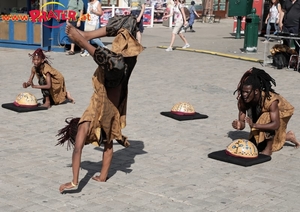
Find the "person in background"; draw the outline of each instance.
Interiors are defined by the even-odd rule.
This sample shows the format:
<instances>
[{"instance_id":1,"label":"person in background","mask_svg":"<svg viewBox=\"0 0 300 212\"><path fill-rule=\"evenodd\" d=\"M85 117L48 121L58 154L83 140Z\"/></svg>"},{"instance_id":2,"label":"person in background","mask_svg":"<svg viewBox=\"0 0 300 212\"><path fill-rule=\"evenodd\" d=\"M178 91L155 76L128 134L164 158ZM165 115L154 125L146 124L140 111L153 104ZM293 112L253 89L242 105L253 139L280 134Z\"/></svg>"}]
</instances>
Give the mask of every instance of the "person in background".
<instances>
[{"instance_id":1,"label":"person in background","mask_svg":"<svg viewBox=\"0 0 300 212\"><path fill-rule=\"evenodd\" d=\"M196 11L195 8L195 2L193 1L191 1L191 5L189 9L190 15L190 17L188 23L189 23L185 28L185 32L189 27L191 32L195 32L195 30L193 30L193 26L195 18L196 15L199 19L199 16Z\"/></svg>"},{"instance_id":2,"label":"person in background","mask_svg":"<svg viewBox=\"0 0 300 212\"><path fill-rule=\"evenodd\" d=\"M300 34L299 28L300 14L300 0L285 0L283 4L282 3L282 8L280 16L280 20L279 25L282 32L284 32L296 34ZM284 39L283 42L284 45L290 46L290 40L286 39ZM295 48L298 54L299 54L299 46L295 40L294 39Z\"/></svg>"},{"instance_id":3,"label":"person in background","mask_svg":"<svg viewBox=\"0 0 300 212\"><path fill-rule=\"evenodd\" d=\"M87 15L88 13L89 15L90 20L86 21L85 22L85 26L84 31L92 31L97 29L100 28L100 18L103 13L102 9L101 4L98 0L89 0L87 11ZM93 39L89 42L96 44L96 45L101 47L105 47L105 46L100 39L101 38L97 38ZM82 57L89 56L89 54L87 50L83 50L85 51L81 54Z\"/></svg>"},{"instance_id":4,"label":"person in background","mask_svg":"<svg viewBox=\"0 0 300 212\"><path fill-rule=\"evenodd\" d=\"M266 38L264 42L264 43L269 41L269 39L268 35L270 35L270 32L272 28L275 29L274 35L276 35L279 31L279 25L281 10L281 6L279 2L279 0L271 0L270 3L269 13L268 14L266 18L265 23L267 25L266 32L267 37Z\"/></svg>"},{"instance_id":5,"label":"person in background","mask_svg":"<svg viewBox=\"0 0 300 212\"><path fill-rule=\"evenodd\" d=\"M171 12L167 15L165 15L164 14L163 19L170 17L174 15L174 18L175 26L173 29L172 33L171 42L169 46L166 50L168 52L173 51L173 46L175 39L176 34L178 34L185 44L182 48L185 48L183 49L190 47L190 46L188 43L188 42L183 34L184 30L183 31L183 26L188 24L188 22L186 20L185 13L183 7L183 5L178 1L180 0L174 0L174 4L170 11Z\"/></svg>"},{"instance_id":6,"label":"person in background","mask_svg":"<svg viewBox=\"0 0 300 212\"><path fill-rule=\"evenodd\" d=\"M83 11L84 5L82 0L69 0L67 12L68 15L70 10L77 12L76 13L76 20L68 20L70 24L71 24L77 28L80 28L81 24L81 20L80 19L83 15ZM66 55L74 55L75 53L75 43L71 42L71 46L70 50L66 52Z\"/></svg>"},{"instance_id":7,"label":"person in background","mask_svg":"<svg viewBox=\"0 0 300 212\"><path fill-rule=\"evenodd\" d=\"M130 7L131 15L135 16L137 20L137 26L139 27L139 31L137 33L136 38L140 44L141 42L142 36L143 30L144 32L143 20L143 16L145 9L145 1L143 0L130 0Z\"/></svg>"}]
</instances>

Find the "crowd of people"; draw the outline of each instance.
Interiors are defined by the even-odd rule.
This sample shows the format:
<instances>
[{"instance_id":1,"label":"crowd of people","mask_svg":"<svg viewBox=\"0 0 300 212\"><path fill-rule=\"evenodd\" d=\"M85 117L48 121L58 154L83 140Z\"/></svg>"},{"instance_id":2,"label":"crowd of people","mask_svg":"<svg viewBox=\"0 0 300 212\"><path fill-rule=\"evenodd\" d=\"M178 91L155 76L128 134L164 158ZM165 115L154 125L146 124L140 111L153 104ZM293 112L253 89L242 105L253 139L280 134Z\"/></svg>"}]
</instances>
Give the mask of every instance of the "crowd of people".
<instances>
[{"instance_id":1,"label":"crowd of people","mask_svg":"<svg viewBox=\"0 0 300 212\"><path fill-rule=\"evenodd\" d=\"M191 1L191 4L188 8L188 10L183 9L188 7L185 5L185 0L175 0L170 10L169 14L163 16L163 20L169 17L173 17L174 19L175 26L172 32L171 41L169 48L165 51L172 51L176 35L178 34L181 39L183 40L184 44L182 48L186 48L190 47L190 45L183 34L189 27L191 32L195 32L193 25L196 17L200 17L199 16L195 9L195 1ZM77 13L76 20L70 20L69 22L79 30L83 23L83 31L90 31L95 30L101 27L100 17L104 15L101 4L99 0L89 0L86 11L90 20L87 20L82 23L79 18L83 15L84 8L84 4L82 0L69 0L68 6L68 10L72 10ZM142 39L142 34L144 30L143 19L143 15L145 11L145 7L146 3L145 0L131 0L129 3L130 10L130 14L136 17L139 30L137 33L137 39L140 44ZM100 38L95 38L88 42L95 45L106 48ZM68 55L75 55L75 44L71 42L71 46L70 50L65 53ZM87 50L81 48L81 57L90 56ZM187 10L189 14L185 14Z\"/></svg>"},{"instance_id":2,"label":"crowd of people","mask_svg":"<svg viewBox=\"0 0 300 212\"><path fill-rule=\"evenodd\" d=\"M270 40L269 36L272 30L275 35L281 32L299 34L300 4L299 0L270 0L269 3L267 16L264 21L266 28L266 39L262 42L267 42ZM190 32L195 32L193 25L196 17L200 18L195 9L195 1L191 1L189 6L185 6L185 0L176 0L173 1L168 13L163 16L163 20L173 16L175 25L172 31L170 46L165 51L172 51L176 35L178 35L184 43L183 48L188 48L190 45L183 33L190 29ZM84 22L84 31L93 30L101 27L100 18L103 13L101 4L99 0L89 0L89 2L86 11L90 16L91 20ZM144 30L143 21L143 15L145 11L145 6L148 1L142 0L133 0L129 1L130 13L137 18L139 30L137 34L137 39L141 44L142 34ZM83 13L84 9L84 5L82 0L69 0L68 9L76 11L77 16L77 20L71 20L70 23L79 29L82 23L79 20ZM97 46L105 47L100 38L96 38L90 41L93 44ZM75 49L74 51L75 44L71 42L71 47L69 51L67 51L67 55L75 55ZM81 56L89 56L89 53L85 50L81 48ZM284 40L284 45L290 46L291 42L288 40ZM299 51L299 46L295 42L296 51ZM186 15L184 11L188 11L189 15ZM183 10L183 8L188 8L188 10Z\"/></svg>"}]
</instances>

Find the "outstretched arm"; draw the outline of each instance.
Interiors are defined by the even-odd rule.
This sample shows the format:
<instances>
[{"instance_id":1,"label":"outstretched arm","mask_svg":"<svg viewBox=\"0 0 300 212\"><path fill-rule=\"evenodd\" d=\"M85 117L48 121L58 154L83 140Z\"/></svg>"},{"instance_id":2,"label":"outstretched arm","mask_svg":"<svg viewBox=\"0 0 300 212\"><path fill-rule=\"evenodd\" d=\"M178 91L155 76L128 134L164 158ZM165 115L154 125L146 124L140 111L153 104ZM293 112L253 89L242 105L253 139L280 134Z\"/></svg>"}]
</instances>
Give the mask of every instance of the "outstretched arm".
<instances>
[{"instance_id":1,"label":"outstretched arm","mask_svg":"<svg viewBox=\"0 0 300 212\"><path fill-rule=\"evenodd\" d=\"M183 5L180 9L183 17L182 16L184 25L187 25L188 21L187 23L186 16L184 11L184 7Z\"/></svg>"},{"instance_id":2,"label":"outstretched arm","mask_svg":"<svg viewBox=\"0 0 300 212\"><path fill-rule=\"evenodd\" d=\"M278 13L277 22L276 23L280 25L280 23L282 12L282 8L280 3L277 4Z\"/></svg>"},{"instance_id":3,"label":"outstretched arm","mask_svg":"<svg viewBox=\"0 0 300 212\"><path fill-rule=\"evenodd\" d=\"M281 31L283 26L283 21L285 14L285 12L281 6L279 11L278 9L280 15L279 16L279 25Z\"/></svg>"},{"instance_id":4,"label":"outstretched arm","mask_svg":"<svg viewBox=\"0 0 300 212\"><path fill-rule=\"evenodd\" d=\"M82 150L84 146L86 138L90 124L90 122L84 122L78 126L78 129L76 137L75 145L72 156L72 166L73 178L71 182L63 184L60 186L59 190L61 193L66 190L75 189L77 189L77 187L79 180L79 172L81 160Z\"/></svg>"},{"instance_id":5,"label":"outstretched arm","mask_svg":"<svg viewBox=\"0 0 300 212\"><path fill-rule=\"evenodd\" d=\"M265 20L265 24L267 24L268 23L269 15L270 14L268 14Z\"/></svg>"},{"instance_id":6,"label":"outstretched arm","mask_svg":"<svg viewBox=\"0 0 300 212\"><path fill-rule=\"evenodd\" d=\"M91 12L100 17L101 16L103 15L103 12L100 1L97 6L97 10L93 10L93 8L91 8L90 12Z\"/></svg>"},{"instance_id":7,"label":"outstretched arm","mask_svg":"<svg viewBox=\"0 0 300 212\"><path fill-rule=\"evenodd\" d=\"M145 4L142 4L141 7L141 11L138 17L137 18L137 22L139 23L140 22L145 10Z\"/></svg>"},{"instance_id":8,"label":"outstretched arm","mask_svg":"<svg viewBox=\"0 0 300 212\"><path fill-rule=\"evenodd\" d=\"M163 16L162 19L163 19L173 16L173 7L171 7L169 11L169 14Z\"/></svg>"}]
</instances>

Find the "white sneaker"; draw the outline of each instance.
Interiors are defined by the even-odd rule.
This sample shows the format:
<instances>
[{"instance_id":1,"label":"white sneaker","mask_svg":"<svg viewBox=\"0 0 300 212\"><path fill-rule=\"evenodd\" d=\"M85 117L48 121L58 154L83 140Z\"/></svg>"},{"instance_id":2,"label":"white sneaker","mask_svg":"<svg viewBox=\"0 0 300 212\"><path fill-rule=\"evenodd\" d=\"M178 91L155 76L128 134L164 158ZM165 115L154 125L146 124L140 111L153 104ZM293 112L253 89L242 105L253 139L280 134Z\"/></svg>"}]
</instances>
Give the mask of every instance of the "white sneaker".
<instances>
[{"instance_id":1,"label":"white sneaker","mask_svg":"<svg viewBox=\"0 0 300 212\"><path fill-rule=\"evenodd\" d=\"M173 51L172 47L169 47L165 50L168 52Z\"/></svg>"},{"instance_id":2,"label":"white sneaker","mask_svg":"<svg viewBox=\"0 0 300 212\"><path fill-rule=\"evenodd\" d=\"M188 44L186 44L181 48L185 49L191 46L187 43Z\"/></svg>"},{"instance_id":3,"label":"white sneaker","mask_svg":"<svg viewBox=\"0 0 300 212\"><path fill-rule=\"evenodd\" d=\"M81 57L83 57L90 56L88 55L90 54L85 52L81 54L80 53Z\"/></svg>"}]
</instances>

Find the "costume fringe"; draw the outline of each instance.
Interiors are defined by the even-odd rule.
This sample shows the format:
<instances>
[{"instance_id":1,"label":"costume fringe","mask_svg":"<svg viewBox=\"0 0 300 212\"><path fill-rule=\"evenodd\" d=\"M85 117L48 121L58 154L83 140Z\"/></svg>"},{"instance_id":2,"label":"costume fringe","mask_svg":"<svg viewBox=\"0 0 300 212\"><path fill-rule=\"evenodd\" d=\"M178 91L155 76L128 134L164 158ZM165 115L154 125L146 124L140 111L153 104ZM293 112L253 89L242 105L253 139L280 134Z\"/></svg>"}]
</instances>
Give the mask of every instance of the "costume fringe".
<instances>
[{"instance_id":1,"label":"costume fringe","mask_svg":"<svg viewBox=\"0 0 300 212\"><path fill-rule=\"evenodd\" d=\"M128 146L129 148L130 144L127 139L127 137L123 136L122 135L122 140L117 140L118 143L127 148Z\"/></svg>"},{"instance_id":2,"label":"costume fringe","mask_svg":"<svg viewBox=\"0 0 300 212\"><path fill-rule=\"evenodd\" d=\"M66 117L65 121L67 124L65 127L59 130L57 135L55 136L59 136L57 145L61 145L63 146L67 141L67 150L71 149L71 147L74 148L75 144L76 134L77 136L78 124L80 118L69 118L71 117L67 118Z\"/></svg>"}]
</instances>

